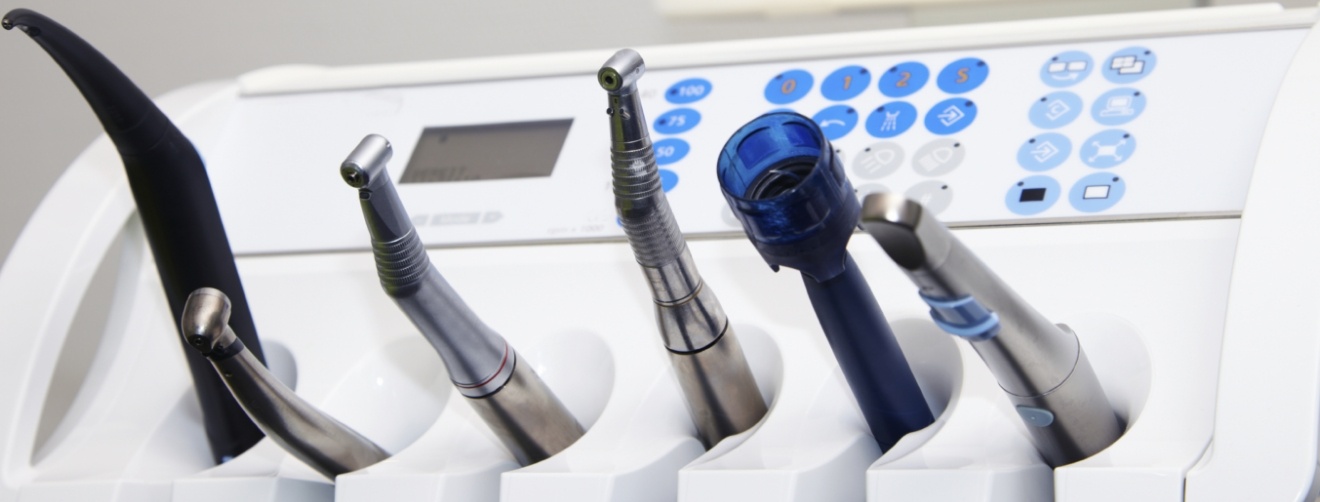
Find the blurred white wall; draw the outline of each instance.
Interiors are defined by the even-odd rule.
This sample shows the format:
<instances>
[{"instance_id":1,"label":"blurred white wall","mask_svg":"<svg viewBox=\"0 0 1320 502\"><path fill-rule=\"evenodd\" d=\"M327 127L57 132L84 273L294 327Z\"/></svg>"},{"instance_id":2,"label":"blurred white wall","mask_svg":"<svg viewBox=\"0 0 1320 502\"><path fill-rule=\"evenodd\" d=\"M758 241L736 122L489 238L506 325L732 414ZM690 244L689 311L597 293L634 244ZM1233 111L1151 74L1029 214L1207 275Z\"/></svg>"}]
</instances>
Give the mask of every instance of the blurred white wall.
<instances>
[{"instance_id":1,"label":"blurred white wall","mask_svg":"<svg viewBox=\"0 0 1320 502\"><path fill-rule=\"evenodd\" d=\"M1018 0L842 12L792 16L667 19L657 14L649 0L494 0L470 2L405 0L155 1L31 0L0 6L0 13L20 6L35 9L64 24L94 44L152 96L198 81L229 78L254 69L285 63L340 65L662 44L710 40L898 28L908 26L1189 7L1247 2L1232 0ZM0 262L4 259L32 211L67 165L100 133L99 124L69 81L43 51L20 32L0 32L0 179L5 183L0 200ZM1316 0L1284 0L1287 6L1311 6Z\"/></svg>"}]
</instances>

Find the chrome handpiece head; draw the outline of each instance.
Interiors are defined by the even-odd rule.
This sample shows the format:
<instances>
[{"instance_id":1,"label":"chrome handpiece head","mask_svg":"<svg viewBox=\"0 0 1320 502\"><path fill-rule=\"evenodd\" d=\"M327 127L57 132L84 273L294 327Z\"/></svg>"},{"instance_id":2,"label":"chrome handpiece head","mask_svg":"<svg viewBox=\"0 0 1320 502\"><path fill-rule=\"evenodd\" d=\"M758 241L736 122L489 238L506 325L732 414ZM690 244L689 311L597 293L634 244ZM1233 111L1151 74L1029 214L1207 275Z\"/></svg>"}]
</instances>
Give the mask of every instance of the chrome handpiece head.
<instances>
[{"instance_id":1,"label":"chrome handpiece head","mask_svg":"<svg viewBox=\"0 0 1320 502\"><path fill-rule=\"evenodd\" d=\"M235 399L260 430L291 454L332 480L338 475L367 467L389 457L388 453L373 442L305 401L277 379L245 348L228 324L231 308L229 298L221 291L211 288L200 288L188 296L180 323L180 330L188 344L206 356Z\"/></svg>"},{"instance_id":2,"label":"chrome handpiece head","mask_svg":"<svg viewBox=\"0 0 1320 502\"><path fill-rule=\"evenodd\" d=\"M1014 291L955 237L938 219L919 204L893 192L867 195L862 207L861 225L918 287L921 298L929 305L931 318L944 331L968 340L985 362L1022 417L1038 450L1051 467L1066 464L1089 457L1112 444L1124 431L1074 333L1066 326L1052 324Z\"/></svg>"},{"instance_id":3,"label":"chrome handpiece head","mask_svg":"<svg viewBox=\"0 0 1320 502\"><path fill-rule=\"evenodd\" d=\"M392 154L390 143L379 135L367 135L340 166L340 175L348 185L357 189L364 219L370 232L373 253L382 287L436 350L444 362L452 382L520 463L526 465L545 459L567 447L583 434L583 428L531 368L504 339L487 326L466 304L432 264L385 167Z\"/></svg>"},{"instance_id":4,"label":"chrome handpiece head","mask_svg":"<svg viewBox=\"0 0 1320 502\"><path fill-rule=\"evenodd\" d=\"M708 449L728 436L746 431L761 420L767 409L738 340L712 289L706 285L698 272L665 196L648 131L637 84L645 72L645 63L636 51L623 48L606 61L597 74L598 83L608 93L613 187L619 219L650 289L662 340L668 351L700 440Z\"/></svg>"}]
</instances>

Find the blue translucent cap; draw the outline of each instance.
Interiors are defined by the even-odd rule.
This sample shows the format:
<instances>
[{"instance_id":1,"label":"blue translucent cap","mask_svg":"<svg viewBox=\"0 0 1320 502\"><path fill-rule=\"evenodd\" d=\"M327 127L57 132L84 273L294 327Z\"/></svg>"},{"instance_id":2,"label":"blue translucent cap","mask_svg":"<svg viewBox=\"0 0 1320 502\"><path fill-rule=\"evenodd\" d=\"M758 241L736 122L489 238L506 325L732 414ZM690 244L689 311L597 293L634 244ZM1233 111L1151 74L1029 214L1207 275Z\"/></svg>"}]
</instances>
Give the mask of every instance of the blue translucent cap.
<instances>
[{"instance_id":1,"label":"blue translucent cap","mask_svg":"<svg viewBox=\"0 0 1320 502\"><path fill-rule=\"evenodd\" d=\"M770 266L777 271L780 265L794 268L818 281L829 280L844 271L846 245L859 221L860 204L830 144L819 128L811 119L792 112L776 112L760 116L738 129L722 149L717 168L717 173L724 196L752 242Z\"/></svg>"}]
</instances>

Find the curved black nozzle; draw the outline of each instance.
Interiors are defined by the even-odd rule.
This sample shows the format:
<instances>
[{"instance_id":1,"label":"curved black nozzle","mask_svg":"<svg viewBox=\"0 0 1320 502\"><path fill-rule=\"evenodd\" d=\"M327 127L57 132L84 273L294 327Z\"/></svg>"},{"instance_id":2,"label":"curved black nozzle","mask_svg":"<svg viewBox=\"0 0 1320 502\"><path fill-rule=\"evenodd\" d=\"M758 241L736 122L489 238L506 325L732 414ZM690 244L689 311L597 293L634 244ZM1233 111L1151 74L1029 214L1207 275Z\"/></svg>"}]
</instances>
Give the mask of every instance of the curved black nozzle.
<instances>
[{"instance_id":1,"label":"curved black nozzle","mask_svg":"<svg viewBox=\"0 0 1320 502\"><path fill-rule=\"evenodd\" d=\"M3 28L19 28L50 54L82 93L119 152L175 322L182 317L187 296L198 288L213 287L230 293L233 310L230 325L256 359L265 361L204 164L194 146L151 100L107 58L80 37L50 18L28 9L15 9L4 15ZM205 358L192 349L184 349L203 411L207 434L215 460L220 463L239 454L264 437L233 398Z\"/></svg>"}]
</instances>

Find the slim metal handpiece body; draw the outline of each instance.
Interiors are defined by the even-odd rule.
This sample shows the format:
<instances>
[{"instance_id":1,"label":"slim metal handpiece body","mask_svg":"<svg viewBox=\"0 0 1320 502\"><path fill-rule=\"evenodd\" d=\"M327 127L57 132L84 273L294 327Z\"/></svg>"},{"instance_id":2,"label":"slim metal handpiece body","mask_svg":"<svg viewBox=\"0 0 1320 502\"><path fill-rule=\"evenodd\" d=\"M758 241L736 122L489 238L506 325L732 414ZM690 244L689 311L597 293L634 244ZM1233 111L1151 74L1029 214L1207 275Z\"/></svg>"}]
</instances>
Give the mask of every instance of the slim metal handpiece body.
<instances>
[{"instance_id":1,"label":"slim metal handpiece body","mask_svg":"<svg viewBox=\"0 0 1320 502\"><path fill-rule=\"evenodd\" d=\"M617 213L652 294L661 337L670 357L700 439L707 449L729 436L748 430L765 415L767 408L736 335L714 293L700 276L664 194L636 83L645 71L644 61L636 51L625 49L617 52L598 72L598 83L608 92L613 184Z\"/></svg>"},{"instance_id":2,"label":"slim metal handpiece body","mask_svg":"<svg viewBox=\"0 0 1320 502\"><path fill-rule=\"evenodd\" d=\"M125 171L176 326L189 293L201 287L215 287L229 292L233 301L232 327L259 363L264 357L205 167L194 146L148 97L106 57L67 28L41 14L25 9L16 9L6 14L1 24L6 29L19 28L41 46L58 63L86 99L121 156ZM262 438L261 432L249 419L204 358L186 347L185 353L203 413L205 429L215 462L220 463L243 452Z\"/></svg>"},{"instance_id":3,"label":"slim metal handpiece body","mask_svg":"<svg viewBox=\"0 0 1320 502\"><path fill-rule=\"evenodd\" d=\"M374 134L366 136L341 165L340 174L349 185L358 189L361 208L371 235L373 252L382 286L436 350L444 362L451 380L520 464L525 466L552 456L575 442L584 432L580 424L535 372L507 342L478 318L432 264L386 170L386 164L392 156L392 147L385 138Z\"/></svg>"},{"instance_id":4,"label":"slim metal handpiece body","mask_svg":"<svg viewBox=\"0 0 1320 502\"><path fill-rule=\"evenodd\" d=\"M929 426L935 420L905 357L864 277L845 248L857 224L859 204L830 143L813 120L794 113L779 112L760 116L736 131L721 151L717 172L723 194L754 245L775 272L783 265L799 270L821 327L877 443L886 451L907 433Z\"/></svg>"},{"instance_id":5,"label":"slim metal handpiece body","mask_svg":"<svg viewBox=\"0 0 1320 502\"><path fill-rule=\"evenodd\" d=\"M1053 325L1012 290L921 205L898 194L883 193L866 196L861 215L862 226L917 285L921 296L931 308L930 315L943 330L968 340L982 358L1023 419L1035 445L1050 466L1065 465L1088 457L1113 444L1124 431L1073 331L1065 325Z\"/></svg>"},{"instance_id":6,"label":"slim metal handpiece body","mask_svg":"<svg viewBox=\"0 0 1320 502\"><path fill-rule=\"evenodd\" d=\"M229 326L231 304L224 292L211 288L200 288L188 297L180 323L180 330L186 343L206 357L248 415L265 434L290 453L332 480L338 475L370 466L389 457L389 453L365 437L306 402L281 382L248 351Z\"/></svg>"}]
</instances>

